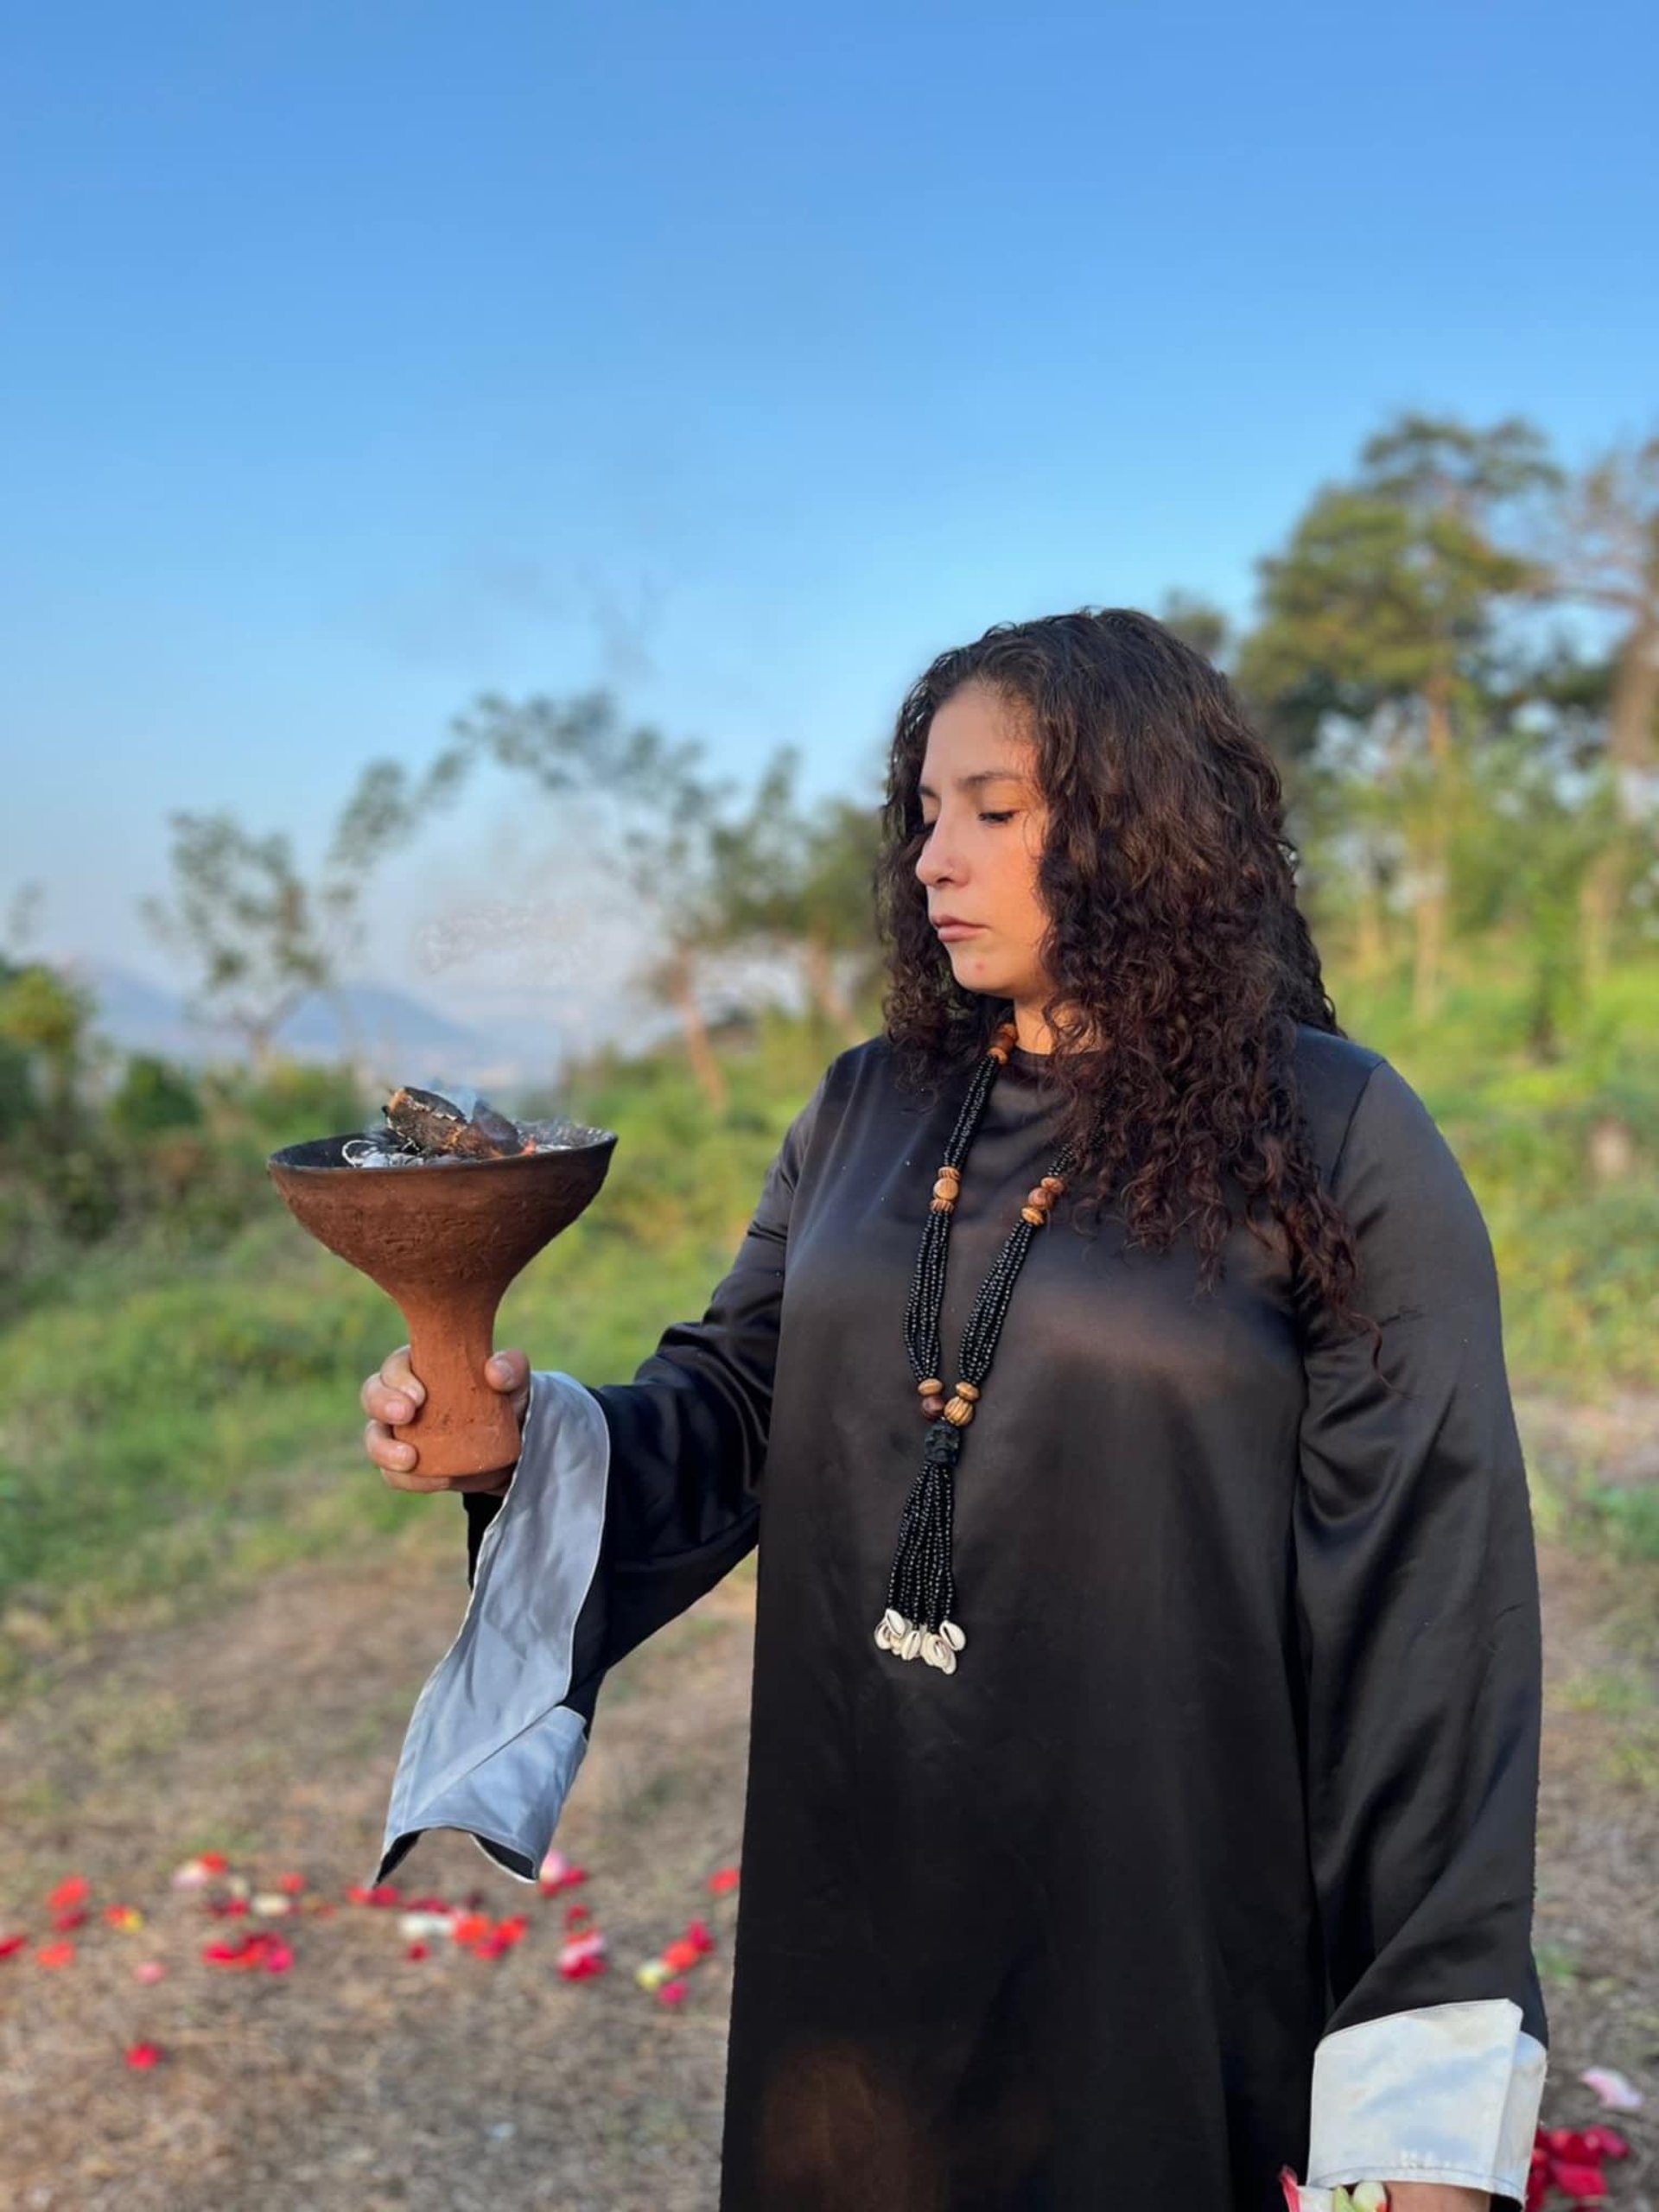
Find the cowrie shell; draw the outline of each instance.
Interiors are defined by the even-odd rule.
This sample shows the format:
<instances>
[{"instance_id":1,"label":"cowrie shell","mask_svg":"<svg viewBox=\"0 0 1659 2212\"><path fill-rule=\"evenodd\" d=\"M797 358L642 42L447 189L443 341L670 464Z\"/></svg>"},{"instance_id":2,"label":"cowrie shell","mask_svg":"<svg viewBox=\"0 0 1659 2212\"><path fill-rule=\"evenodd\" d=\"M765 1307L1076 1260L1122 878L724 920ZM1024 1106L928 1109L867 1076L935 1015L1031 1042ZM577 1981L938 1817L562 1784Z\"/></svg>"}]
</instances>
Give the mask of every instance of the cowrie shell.
<instances>
[{"instance_id":1,"label":"cowrie shell","mask_svg":"<svg viewBox=\"0 0 1659 2212\"><path fill-rule=\"evenodd\" d=\"M913 1659L920 1652L923 1632L919 1626L912 1626L906 1633L899 1648L900 1656L906 1660Z\"/></svg>"},{"instance_id":2,"label":"cowrie shell","mask_svg":"<svg viewBox=\"0 0 1659 2212\"><path fill-rule=\"evenodd\" d=\"M960 1626L950 1619L941 1622L940 1633L954 1651L959 1652L965 1648L965 1634Z\"/></svg>"},{"instance_id":3,"label":"cowrie shell","mask_svg":"<svg viewBox=\"0 0 1659 2212\"><path fill-rule=\"evenodd\" d=\"M884 1650L891 1650L894 1646L893 1634L889 1624L889 1618L885 1615L874 1631L874 1640L878 1647Z\"/></svg>"},{"instance_id":4,"label":"cowrie shell","mask_svg":"<svg viewBox=\"0 0 1659 2212\"><path fill-rule=\"evenodd\" d=\"M905 1615L894 1608L889 1607L885 1611L883 1618L893 1636L901 1638L912 1625Z\"/></svg>"}]
</instances>

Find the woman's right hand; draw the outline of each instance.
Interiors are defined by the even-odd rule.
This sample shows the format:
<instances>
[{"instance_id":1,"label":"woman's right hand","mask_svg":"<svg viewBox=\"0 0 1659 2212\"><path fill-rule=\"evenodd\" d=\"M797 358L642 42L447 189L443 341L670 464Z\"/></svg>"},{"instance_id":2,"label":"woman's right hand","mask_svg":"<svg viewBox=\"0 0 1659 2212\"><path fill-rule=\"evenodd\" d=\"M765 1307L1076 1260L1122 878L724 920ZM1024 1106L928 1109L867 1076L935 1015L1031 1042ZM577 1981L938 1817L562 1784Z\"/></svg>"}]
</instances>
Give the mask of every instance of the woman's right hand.
<instances>
[{"instance_id":1,"label":"woman's right hand","mask_svg":"<svg viewBox=\"0 0 1659 2212\"><path fill-rule=\"evenodd\" d=\"M418 1494L454 1491L505 1496L512 1478L513 1467L471 1476L435 1477L419 1473L417 1449L392 1434L394 1427L410 1422L426 1395L424 1388L409 1365L410 1347L406 1344L396 1349L363 1383L359 1402L370 1417L365 1431L365 1449L391 1488ZM530 1397L530 1366L526 1352L514 1349L493 1354L484 1371L490 1386L508 1395L521 1434Z\"/></svg>"}]
</instances>

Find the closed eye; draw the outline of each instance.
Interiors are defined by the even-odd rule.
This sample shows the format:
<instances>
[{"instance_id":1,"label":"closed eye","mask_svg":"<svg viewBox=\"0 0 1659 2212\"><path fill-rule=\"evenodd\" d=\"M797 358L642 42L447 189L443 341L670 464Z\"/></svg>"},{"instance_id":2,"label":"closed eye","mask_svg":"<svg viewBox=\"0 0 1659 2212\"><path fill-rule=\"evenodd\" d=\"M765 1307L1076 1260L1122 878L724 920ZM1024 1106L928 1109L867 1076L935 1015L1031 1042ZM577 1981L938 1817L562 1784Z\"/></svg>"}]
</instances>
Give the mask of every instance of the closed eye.
<instances>
[{"instance_id":1,"label":"closed eye","mask_svg":"<svg viewBox=\"0 0 1659 2212\"><path fill-rule=\"evenodd\" d=\"M980 821L997 824L1007 823L1014 819L1016 809L1001 811L981 811L977 817ZM921 833L925 836L930 834L936 823L924 820L921 825Z\"/></svg>"}]
</instances>

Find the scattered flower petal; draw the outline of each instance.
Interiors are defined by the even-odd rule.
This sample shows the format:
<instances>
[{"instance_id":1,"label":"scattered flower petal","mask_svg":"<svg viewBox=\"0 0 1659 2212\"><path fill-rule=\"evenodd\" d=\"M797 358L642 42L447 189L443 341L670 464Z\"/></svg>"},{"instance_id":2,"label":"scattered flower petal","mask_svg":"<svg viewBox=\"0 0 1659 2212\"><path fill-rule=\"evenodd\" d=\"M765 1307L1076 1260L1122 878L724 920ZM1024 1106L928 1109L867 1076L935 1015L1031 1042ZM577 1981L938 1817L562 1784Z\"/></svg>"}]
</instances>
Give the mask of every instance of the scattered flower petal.
<instances>
[{"instance_id":1,"label":"scattered flower petal","mask_svg":"<svg viewBox=\"0 0 1659 2212\"><path fill-rule=\"evenodd\" d=\"M538 1872L538 1884L543 1896L555 1895L565 1889L576 1886L588 1879L588 1871L566 1860L563 1853L551 1849L546 1855Z\"/></svg>"},{"instance_id":2,"label":"scattered flower petal","mask_svg":"<svg viewBox=\"0 0 1659 2212\"><path fill-rule=\"evenodd\" d=\"M0 1936L0 1960L13 1955L25 1948L29 1940L26 1934L17 1932Z\"/></svg>"},{"instance_id":3,"label":"scattered flower petal","mask_svg":"<svg viewBox=\"0 0 1659 2212\"><path fill-rule=\"evenodd\" d=\"M569 1939L562 1945L557 1960L557 1969L563 1978L574 1980L587 1979L605 1972L607 1967L606 1938L598 1929L592 1929Z\"/></svg>"},{"instance_id":4,"label":"scattered flower petal","mask_svg":"<svg viewBox=\"0 0 1659 2212\"><path fill-rule=\"evenodd\" d=\"M137 1908L130 1905L117 1904L105 1908L103 1917L107 1923L123 1932L137 1932L145 1925L144 1914Z\"/></svg>"},{"instance_id":5,"label":"scattered flower petal","mask_svg":"<svg viewBox=\"0 0 1659 2212\"><path fill-rule=\"evenodd\" d=\"M134 1967L134 1978L142 1984L153 1985L164 1978L167 1969L164 1964L159 1961L150 1960L140 1962Z\"/></svg>"},{"instance_id":6,"label":"scattered flower petal","mask_svg":"<svg viewBox=\"0 0 1659 2212\"><path fill-rule=\"evenodd\" d=\"M47 1901L48 1909L55 1913L67 1910L81 1904L89 1893L89 1884L85 1878L77 1876L65 1878L53 1890Z\"/></svg>"},{"instance_id":7,"label":"scattered flower petal","mask_svg":"<svg viewBox=\"0 0 1659 2212\"><path fill-rule=\"evenodd\" d=\"M50 1969L60 1968L73 1962L76 1955L76 1947L73 1942L61 1941L41 1947L35 1954L35 1962L41 1967Z\"/></svg>"},{"instance_id":8,"label":"scattered flower petal","mask_svg":"<svg viewBox=\"0 0 1659 2212\"><path fill-rule=\"evenodd\" d=\"M52 1924L54 1929L60 1932L68 1932L84 1924L89 1917L88 1912L83 1908L76 1908L56 1912L53 1915Z\"/></svg>"},{"instance_id":9,"label":"scattered flower petal","mask_svg":"<svg viewBox=\"0 0 1659 2212\"><path fill-rule=\"evenodd\" d=\"M1592 2067L1580 2075L1580 2081L1595 2091L1605 2108L1629 2111L1639 2109L1643 2102L1643 2095L1622 2072L1611 2068Z\"/></svg>"},{"instance_id":10,"label":"scattered flower petal","mask_svg":"<svg viewBox=\"0 0 1659 2212\"><path fill-rule=\"evenodd\" d=\"M671 1980L664 1982L656 1990L657 2002L671 2009L677 2008L683 2002L689 1993L689 1986L683 1980Z\"/></svg>"},{"instance_id":11,"label":"scattered flower petal","mask_svg":"<svg viewBox=\"0 0 1659 2212\"><path fill-rule=\"evenodd\" d=\"M740 1870L736 1865L718 1870L709 1878L707 1887L715 1895L725 1895L735 1891L739 1885Z\"/></svg>"},{"instance_id":12,"label":"scattered flower petal","mask_svg":"<svg viewBox=\"0 0 1659 2212\"><path fill-rule=\"evenodd\" d=\"M256 1931L237 1939L220 1941L206 1946L201 1952L203 1962L230 1970L264 1970L275 1974L287 1973L293 1965L294 1953L273 1931Z\"/></svg>"},{"instance_id":13,"label":"scattered flower petal","mask_svg":"<svg viewBox=\"0 0 1659 2212\"><path fill-rule=\"evenodd\" d=\"M125 2062L129 2068L137 2070L150 2070L162 2063L164 2054L159 2047L149 2043L138 2043L129 2047L124 2053Z\"/></svg>"},{"instance_id":14,"label":"scattered flower petal","mask_svg":"<svg viewBox=\"0 0 1659 2212\"><path fill-rule=\"evenodd\" d=\"M421 1961L429 1957L429 1946L423 1941L417 1940L410 1942L406 1948L405 1957L409 1961Z\"/></svg>"},{"instance_id":15,"label":"scattered flower petal","mask_svg":"<svg viewBox=\"0 0 1659 2212\"><path fill-rule=\"evenodd\" d=\"M410 1942L423 1942L429 1936L442 1935L450 1931L454 1916L446 1911L440 1912L425 1910L412 1910L400 1914L398 1921L399 1933Z\"/></svg>"},{"instance_id":16,"label":"scattered flower petal","mask_svg":"<svg viewBox=\"0 0 1659 2212\"><path fill-rule=\"evenodd\" d=\"M276 1888L288 1896L296 1896L303 1892L307 1886L307 1879L303 1873L290 1872L279 1875L276 1881Z\"/></svg>"}]
</instances>

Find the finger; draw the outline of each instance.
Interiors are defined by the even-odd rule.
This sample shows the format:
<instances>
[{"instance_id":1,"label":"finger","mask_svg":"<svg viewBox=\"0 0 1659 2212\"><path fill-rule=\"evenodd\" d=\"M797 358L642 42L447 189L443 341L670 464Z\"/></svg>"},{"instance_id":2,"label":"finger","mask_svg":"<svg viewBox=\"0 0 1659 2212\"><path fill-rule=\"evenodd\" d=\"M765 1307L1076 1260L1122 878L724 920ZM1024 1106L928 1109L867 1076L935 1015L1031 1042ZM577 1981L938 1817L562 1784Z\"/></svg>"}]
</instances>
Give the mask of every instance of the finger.
<instances>
[{"instance_id":1,"label":"finger","mask_svg":"<svg viewBox=\"0 0 1659 2212\"><path fill-rule=\"evenodd\" d=\"M528 1383L530 1370L528 1356L523 1350L515 1348L495 1353L486 1364L486 1377L493 1388L504 1392L511 1392L524 1389Z\"/></svg>"},{"instance_id":2,"label":"finger","mask_svg":"<svg viewBox=\"0 0 1659 2212\"><path fill-rule=\"evenodd\" d=\"M373 1419L389 1428L409 1424L415 1419L419 1408L411 1394L389 1389L377 1376L371 1377L363 1392L364 1408Z\"/></svg>"},{"instance_id":3,"label":"finger","mask_svg":"<svg viewBox=\"0 0 1659 2212\"><path fill-rule=\"evenodd\" d=\"M414 1374L410 1364L410 1347L406 1344L397 1347L382 1363L378 1378L385 1389L407 1399L417 1408L423 1402L426 1395L424 1386Z\"/></svg>"},{"instance_id":4,"label":"finger","mask_svg":"<svg viewBox=\"0 0 1659 2212\"><path fill-rule=\"evenodd\" d=\"M418 1466L418 1453L415 1447L397 1439L385 1426L375 1421L366 1423L364 1436L365 1449L372 1461L389 1478L410 1476ZM423 1484L433 1478L423 1476L419 1479Z\"/></svg>"}]
</instances>

